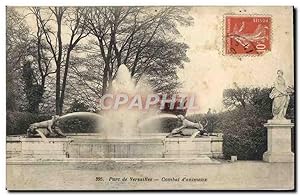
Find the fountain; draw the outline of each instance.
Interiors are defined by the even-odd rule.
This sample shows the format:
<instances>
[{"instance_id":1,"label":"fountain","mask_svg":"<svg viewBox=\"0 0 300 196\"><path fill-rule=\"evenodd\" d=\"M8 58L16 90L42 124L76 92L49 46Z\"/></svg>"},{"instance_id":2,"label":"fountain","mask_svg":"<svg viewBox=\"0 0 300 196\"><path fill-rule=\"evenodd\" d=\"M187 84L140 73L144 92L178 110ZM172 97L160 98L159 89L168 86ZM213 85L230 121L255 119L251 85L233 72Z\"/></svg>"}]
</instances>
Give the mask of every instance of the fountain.
<instances>
[{"instance_id":1,"label":"fountain","mask_svg":"<svg viewBox=\"0 0 300 196\"><path fill-rule=\"evenodd\" d=\"M138 101L134 96L139 94L140 98L149 94L153 94L150 87L148 86L146 82L139 82L142 84L136 86L134 81L131 77L130 73L127 67L123 63L118 69L115 79L113 80L111 88L109 90L108 94L115 95L116 99L114 103L115 103L112 109L103 110L102 114L105 119L103 123L104 123L104 131L102 134L103 137L107 139L116 138L130 138L139 136L141 130L138 130L138 123L145 119L155 115L156 112L155 109L150 109L146 111L141 111L138 106L134 107L132 106L134 103L121 104L122 101L121 98L130 100L130 98L133 102ZM100 101L100 106L106 103ZM119 95L123 95L123 97L118 98ZM116 107L116 103L119 103L118 107ZM128 107L132 107L129 110ZM155 127L158 128L158 126Z\"/></svg>"},{"instance_id":2,"label":"fountain","mask_svg":"<svg viewBox=\"0 0 300 196\"><path fill-rule=\"evenodd\" d=\"M20 156L24 158L61 159L78 159L89 158L101 160L104 159L117 159L121 158L126 159L166 161L166 160L177 161L183 159L196 159L202 162L211 162L211 158L222 157L222 137L212 136L206 136L193 138L187 137L180 137L166 138L167 133L163 133L160 127L160 123L166 120L178 121L177 116L172 114L162 114L157 107L153 107L145 111L140 109L138 104L134 101L131 103L125 103L124 99L125 95L130 98L138 94L142 97L149 94L153 94L147 83L143 82L136 86L134 81L130 78L130 73L125 65L120 65L116 76L109 91L113 95L124 95L123 97L116 96L117 100L122 103L107 110L102 110L100 114L85 112L77 112L64 115L59 118L59 122L75 118L84 119L91 119L97 122L97 133L65 133L67 138L47 138L47 142L41 138L20 138L21 147L8 145L10 149L22 148L14 156ZM109 103L102 100L99 106L103 107ZM189 131L189 127L183 129ZM128 107L133 107L129 111ZM148 103L152 102L149 98Z\"/></svg>"}]
</instances>

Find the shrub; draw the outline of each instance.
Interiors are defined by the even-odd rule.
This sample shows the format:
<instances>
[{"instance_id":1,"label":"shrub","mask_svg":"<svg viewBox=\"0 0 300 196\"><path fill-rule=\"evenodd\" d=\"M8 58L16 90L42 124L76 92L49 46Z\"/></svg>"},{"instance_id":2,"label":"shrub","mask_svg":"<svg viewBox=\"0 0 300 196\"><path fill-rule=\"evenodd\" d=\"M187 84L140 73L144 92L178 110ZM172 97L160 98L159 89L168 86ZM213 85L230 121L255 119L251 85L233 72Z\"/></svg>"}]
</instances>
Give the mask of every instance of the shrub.
<instances>
[{"instance_id":1,"label":"shrub","mask_svg":"<svg viewBox=\"0 0 300 196\"><path fill-rule=\"evenodd\" d=\"M270 90L272 89L264 88L262 89L255 89L250 101L248 101L245 107L237 107L233 110L225 112L218 114L218 121L217 128L222 130L223 134L223 153L225 158L229 159L233 155L238 156L238 159L245 160L261 160L264 152L267 151L267 129L262 125L272 118L272 101L269 97ZM294 122L294 96L291 97L286 117ZM294 151L294 129L293 127L291 135L292 144L291 147L292 151Z\"/></svg>"},{"instance_id":2,"label":"shrub","mask_svg":"<svg viewBox=\"0 0 300 196\"><path fill-rule=\"evenodd\" d=\"M67 113L78 112L88 112L89 110L88 104L87 106L84 102L83 102L76 99L71 103L71 104L68 110L67 109Z\"/></svg>"},{"instance_id":3,"label":"shrub","mask_svg":"<svg viewBox=\"0 0 300 196\"><path fill-rule=\"evenodd\" d=\"M26 112L15 112L7 111L6 131L7 135L13 135L26 134L27 129L29 128L30 124L37 122L38 122L51 119L52 115L40 115L32 113ZM64 120L58 125L62 130L65 133L93 133L97 131L96 128L97 122L94 120L96 119L78 118L74 117L66 120Z\"/></svg>"},{"instance_id":4,"label":"shrub","mask_svg":"<svg viewBox=\"0 0 300 196\"><path fill-rule=\"evenodd\" d=\"M256 114L255 108L239 108L232 111L230 111L222 114L222 120L219 126L220 126L223 132L223 153L225 158L228 159L233 155L237 155L239 160L261 160L263 154L267 149L267 136L266 129L263 125L266 121L262 118Z\"/></svg>"},{"instance_id":5,"label":"shrub","mask_svg":"<svg viewBox=\"0 0 300 196\"><path fill-rule=\"evenodd\" d=\"M169 133L174 129L181 126L181 124L179 120L175 119L163 119L165 120L161 120L160 123L159 131L162 133Z\"/></svg>"},{"instance_id":6,"label":"shrub","mask_svg":"<svg viewBox=\"0 0 300 196\"><path fill-rule=\"evenodd\" d=\"M25 112L17 112L7 111L6 131L7 135L25 134L30 124L41 121L46 120L51 118L51 116L45 115L38 115L33 113Z\"/></svg>"},{"instance_id":7,"label":"shrub","mask_svg":"<svg viewBox=\"0 0 300 196\"><path fill-rule=\"evenodd\" d=\"M238 156L238 159L245 160L261 160L263 154L267 149L267 137L266 128L262 125L268 121L266 120L271 118L271 100L268 95L271 89L266 88L262 89L256 88L239 88L237 85L236 88L225 90L223 96L224 96L223 103L229 108L236 108L220 114L220 118L218 126L223 132L223 153L225 158L228 159L233 155Z\"/></svg>"},{"instance_id":8,"label":"shrub","mask_svg":"<svg viewBox=\"0 0 300 196\"><path fill-rule=\"evenodd\" d=\"M216 133L221 132L219 128L218 129L218 124L220 120L220 114L218 113L212 113L208 114L196 114L188 116L187 115L187 119L191 120L193 122L199 122L203 124L201 125L205 125L207 123L206 127L204 128L206 129L208 133Z\"/></svg>"},{"instance_id":9,"label":"shrub","mask_svg":"<svg viewBox=\"0 0 300 196\"><path fill-rule=\"evenodd\" d=\"M69 119L60 121L59 126L65 134L66 133L95 133L98 131L97 128L97 122L95 119L81 118L75 117Z\"/></svg>"}]
</instances>

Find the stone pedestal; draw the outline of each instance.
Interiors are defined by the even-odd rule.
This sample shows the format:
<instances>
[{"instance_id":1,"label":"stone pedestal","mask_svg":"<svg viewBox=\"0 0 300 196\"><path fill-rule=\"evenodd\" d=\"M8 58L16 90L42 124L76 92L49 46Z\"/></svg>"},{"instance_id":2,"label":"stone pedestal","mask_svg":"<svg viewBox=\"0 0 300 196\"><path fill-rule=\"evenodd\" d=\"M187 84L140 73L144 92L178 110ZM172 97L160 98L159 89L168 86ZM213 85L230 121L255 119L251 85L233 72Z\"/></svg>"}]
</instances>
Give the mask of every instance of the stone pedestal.
<instances>
[{"instance_id":1,"label":"stone pedestal","mask_svg":"<svg viewBox=\"0 0 300 196\"><path fill-rule=\"evenodd\" d=\"M267 129L267 133L268 149L263 155L263 160L267 162L294 162L294 154L291 150L291 128L295 125L289 120L268 120L268 123L264 124L264 125Z\"/></svg>"}]
</instances>

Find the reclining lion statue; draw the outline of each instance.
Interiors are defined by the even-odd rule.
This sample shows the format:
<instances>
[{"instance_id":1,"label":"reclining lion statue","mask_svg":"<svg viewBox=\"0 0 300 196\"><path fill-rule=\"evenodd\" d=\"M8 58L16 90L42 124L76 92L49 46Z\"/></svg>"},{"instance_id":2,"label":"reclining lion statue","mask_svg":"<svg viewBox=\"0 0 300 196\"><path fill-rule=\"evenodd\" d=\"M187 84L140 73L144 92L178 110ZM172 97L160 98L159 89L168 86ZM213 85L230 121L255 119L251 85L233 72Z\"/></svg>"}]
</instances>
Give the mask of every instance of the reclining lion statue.
<instances>
[{"instance_id":1,"label":"reclining lion statue","mask_svg":"<svg viewBox=\"0 0 300 196\"><path fill-rule=\"evenodd\" d=\"M181 126L172 130L170 134L165 137L172 137L176 135L183 136L190 136L191 138L195 138L198 134L202 135L207 132L205 129L206 125L207 127L208 122L207 119L205 125L202 125L199 120L199 122L193 122L187 119L182 115L177 115L177 117L180 121L181 119L182 124ZM189 128L189 129L185 131L185 128ZM192 128L192 132L191 130Z\"/></svg>"},{"instance_id":2,"label":"reclining lion statue","mask_svg":"<svg viewBox=\"0 0 300 196\"><path fill-rule=\"evenodd\" d=\"M44 141L47 141L47 137L45 136L52 136L65 137L65 136L57 125L58 123L59 117L58 115L54 115L50 120L43 121L31 124L27 130L27 137L32 137L36 135L37 134L42 137Z\"/></svg>"}]
</instances>

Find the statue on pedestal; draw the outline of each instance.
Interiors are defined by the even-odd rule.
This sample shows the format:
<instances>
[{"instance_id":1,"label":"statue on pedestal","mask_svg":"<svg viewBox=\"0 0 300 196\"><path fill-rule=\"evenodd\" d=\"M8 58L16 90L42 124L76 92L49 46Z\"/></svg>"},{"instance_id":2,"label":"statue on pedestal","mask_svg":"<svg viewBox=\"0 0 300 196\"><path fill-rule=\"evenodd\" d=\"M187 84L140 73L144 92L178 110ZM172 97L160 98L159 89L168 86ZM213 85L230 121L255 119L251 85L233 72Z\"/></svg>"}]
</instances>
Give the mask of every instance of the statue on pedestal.
<instances>
[{"instance_id":1,"label":"statue on pedestal","mask_svg":"<svg viewBox=\"0 0 300 196\"><path fill-rule=\"evenodd\" d=\"M294 162L294 154L291 150L291 130L294 125L291 121L286 119L285 117L287 110L289 104L290 96L294 91L291 87L287 86L284 78L283 77L283 71L278 69L277 73L277 77L274 83L274 85L269 97L273 99L272 108L273 119L264 124L267 129L268 141L267 139L268 145L268 149L263 155L263 160L267 162Z\"/></svg>"},{"instance_id":2,"label":"statue on pedestal","mask_svg":"<svg viewBox=\"0 0 300 196\"><path fill-rule=\"evenodd\" d=\"M285 120L285 117L289 102L290 98L290 96L294 91L291 87L287 86L285 80L283 76L283 72L282 70L278 70L277 73L277 77L274 83L273 89L272 90L269 96L272 100L273 98L272 108L273 120Z\"/></svg>"}]
</instances>

